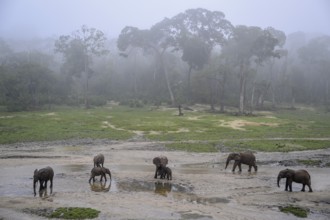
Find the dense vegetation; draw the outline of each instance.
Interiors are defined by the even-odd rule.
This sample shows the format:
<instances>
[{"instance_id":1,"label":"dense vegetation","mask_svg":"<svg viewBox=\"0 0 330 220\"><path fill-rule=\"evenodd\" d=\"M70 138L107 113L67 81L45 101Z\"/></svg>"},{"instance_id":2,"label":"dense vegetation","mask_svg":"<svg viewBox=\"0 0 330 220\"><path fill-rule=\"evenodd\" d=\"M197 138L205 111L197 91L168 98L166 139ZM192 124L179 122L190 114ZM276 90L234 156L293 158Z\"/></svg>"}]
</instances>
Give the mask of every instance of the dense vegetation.
<instances>
[{"instance_id":1,"label":"dense vegetation","mask_svg":"<svg viewBox=\"0 0 330 220\"><path fill-rule=\"evenodd\" d=\"M143 30L130 26L124 27L117 39L108 40L102 31L84 26L71 35L65 35L55 38L16 41L8 39L0 39L0 105L2 111L24 111L50 109L53 105L64 104L72 106L101 106L112 100L133 106L169 104L173 106L200 103L209 105L212 111L225 111L229 107L236 107L238 112L242 114L259 109L274 109L285 102L294 109L300 103L328 106L329 102L330 58L330 37L299 32L286 35L281 31L270 27L265 29L241 25L233 26L222 12L202 9L190 9L175 16L158 22L149 29ZM264 106L267 102L272 104Z\"/></svg>"}]
</instances>

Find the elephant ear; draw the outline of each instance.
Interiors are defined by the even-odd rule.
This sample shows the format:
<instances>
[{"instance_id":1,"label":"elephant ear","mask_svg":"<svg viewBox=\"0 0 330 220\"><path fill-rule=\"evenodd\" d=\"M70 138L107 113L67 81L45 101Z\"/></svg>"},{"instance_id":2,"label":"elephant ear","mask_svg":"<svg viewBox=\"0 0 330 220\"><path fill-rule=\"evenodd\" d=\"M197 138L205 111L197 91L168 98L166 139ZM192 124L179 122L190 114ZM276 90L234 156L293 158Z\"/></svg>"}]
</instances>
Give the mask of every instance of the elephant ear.
<instances>
[{"instance_id":1,"label":"elephant ear","mask_svg":"<svg viewBox=\"0 0 330 220\"><path fill-rule=\"evenodd\" d=\"M235 154L233 157L234 160L240 160L241 158L240 154Z\"/></svg>"},{"instance_id":2,"label":"elephant ear","mask_svg":"<svg viewBox=\"0 0 330 220\"><path fill-rule=\"evenodd\" d=\"M38 169L35 169L34 174L37 174L38 173Z\"/></svg>"}]
</instances>

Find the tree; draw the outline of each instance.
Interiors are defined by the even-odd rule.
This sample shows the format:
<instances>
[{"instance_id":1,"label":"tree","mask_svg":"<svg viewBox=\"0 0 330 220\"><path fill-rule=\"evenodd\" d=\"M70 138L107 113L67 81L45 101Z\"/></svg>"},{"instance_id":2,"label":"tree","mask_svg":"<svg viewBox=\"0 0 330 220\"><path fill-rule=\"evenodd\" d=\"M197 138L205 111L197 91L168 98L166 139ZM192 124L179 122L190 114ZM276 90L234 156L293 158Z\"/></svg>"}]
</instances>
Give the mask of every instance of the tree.
<instances>
[{"instance_id":1,"label":"tree","mask_svg":"<svg viewBox=\"0 0 330 220\"><path fill-rule=\"evenodd\" d=\"M0 76L1 80L0 87L1 92L3 95L3 103L7 108L8 111L19 111L26 110L35 109L47 103L49 104L51 102L50 98L52 93L51 89L52 85L56 84L53 76L51 71L47 68L34 63L20 63L16 65L8 65L0 67Z\"/></svg>"},{"instance_id":2,"label":"tree","mask_svg":"<svg viewBox=\"0 0 330 220\"><path fill-rule=\"evenodd\" d=\"M191 100L191 72L194 68L194 70L199 70L203 68L203 67L207 62L209 58L211 50L206 44L198 38L190 38L185 41L182 45L183 54L182 55L182 60L188 63L189 68L188 72L187 81L187 97L188 104Z\"/></svg>"},{"instance_id":3,"label":"tree","mask_svg":"<svg viewBox=\"0 0 330 220\"><path fill-rule=\"evenodd\" d=\"M217 11L211 11L200 8L192 9L187 10L183 13L181 13L171 19L172 31L175 40L176 40L178 49L182 50L182 60L188 63L189 67L187 81L187 88L188 102L191 98L191 87L190 89L191 72L193 69L200 70L209 60L212 49L217 45L223 45L226 41L233 27L230 22L225 19L224 13Z\"/></svg>"},{"instance_id":4,"label":"tree","mask_svg":"<svg viewBox=\"0 0 330 220\"><path fill-rule=\"evenodd\" d=\"M150 53L153 54L156 60L156 69L159 74L164 76L166 83L167 89L169 93L172 105L175 105L175 100L174 96L169 79L168 73L166 67L164 59L164 55L166 51L169 47L173 45L170 38L163 29L163 28L167 22L167 18L160 23L154 26L148 30L141 30L135 27L131 27L127 26L122 30L117 42L117 46L121 52L122 56L127 56L127 51L130 47L134 47L141 48Z\"/></svg>"},{"instance_id":5,"label":"tree","mask_svg":"<svg viewBox=\"0 0 330 220\"><path fill-rule=\"evenodd\" d=\"M106 37L103 32L94 28L88 28L87 26L83 25L80 30L75 31L72 35L62 35L55 43L55 51L64 54L65 62L64 66L68 73L71 74L71 77L85 77L84 94L85 107L89 109L89 101L88 97L89 89L89 79L93 76L93 71L90 66L93 60L93 56L101 56L107 54L108 52L105 48Z\"/></svg>"},{"instance_id":6,"label":"tree","mask_svg":"<svg viewBox=\"0 0 330 220\"><path fill-rule=\"evenodd\" d=\"M273 36L271 32L267 29L263 30L261 28L257 27L237 26L234 30L227 44L224 48L224 52L230 59L235 60L236 64L239 68L240 89L239 94L239 112L240 114L244 113L247 74L249 70L251 64L254 63L259 65L267 59L271 57L279 57L278 53L275 51L275 47L279 44L279 40Z\"/></svg>"},{"instance_id":7,"label":"tree","mask_svg":"<svg viewBox=\"0 0 330 220\"><path fill-rule=\"evenodd\" d=\"M330 36L323 36L312 39L305 47L303 47L298 50L299 56L310 72L312 71L319 76L322 80L323 85L320 87L324 88L323 99L325 104L329 106L330 99L329 93L330 71Z\"/></svg>"},{"instance_id":8,"label":"tree","mask_svg":"<svg viewBox=\"0 0 330 220\"><path fill-rule=\"evenodd\" d=\"M222 45L229 34L231 30L232 26L229 21L225 20L223 12L212 12L205 9L197 8L199 9L191 9L177 15L170 19L166 18L148 30L140 30L135 27L125 27L120 34L118 41L118 48L122 51L126 51L130 46L142 48L148 50L152 50L158 61L159 67L159 71L164 73L169 94L171 99L172 105L174 105L175 101L164 60L164 55L167 50L171 48L171 52L173 52L181 50L183 54L183 60L188 62L189 67L188 80L190 81L190 73L192 68L201 67L204 65L210 54L211 49L216 45ZM188 82L188 88L191 83Z\"/></svg>"}]
</instances>

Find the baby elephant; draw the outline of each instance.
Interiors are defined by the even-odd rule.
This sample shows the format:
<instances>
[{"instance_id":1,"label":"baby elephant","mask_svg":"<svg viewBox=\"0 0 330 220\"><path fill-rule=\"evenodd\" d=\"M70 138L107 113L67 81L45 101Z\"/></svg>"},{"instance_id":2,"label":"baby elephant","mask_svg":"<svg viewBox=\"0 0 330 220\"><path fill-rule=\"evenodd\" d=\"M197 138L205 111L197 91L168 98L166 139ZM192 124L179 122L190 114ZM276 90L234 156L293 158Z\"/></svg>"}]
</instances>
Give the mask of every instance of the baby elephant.
<instances>
[{"instance_id":1,"label":"baby elephant","mask_svg":"<svg viewBox=\"0 0 330 220\"><path fill-rule=\"evenodd\" d=\"M256 159L254 155L252 153L248 152L244 153L231 153L227 158L225 169L226 169L228 165L231 160L234 160L235 162L232 169L232 171L233 173L238 165L239 169L239 173L240 172L242 171L241 166L241 164L245 164L249 166L248 172L251 172L251 168L254 167L254 170L257 171Z\"/></svg>"},{"instance_id":2,"label":"baby elephant","mask_svg":"<svg viewBox=\"0 0 330 220\"><path fill-rule=\"evenodd\" d=\"M172 180L172 170L168 167L161 167L160 171L159 169L159 174L161 179L165 179Z\"/></svg>"},{"instance_id":3,"label":"baby elephant","mask_svg":"<svg viewBox=\"0 0 330 220\"><path fill-rule=\"evenodd\" d=\"M104 176L105 180L106 181L107 181L106 174L108 174L110 178L110 182L111 180L111 173L109 169L104 167L94 167L91 171L90 180L89 178L89 182L90 184L92 178L94 183L95 181L95 176L100 176L101 174L101 178L100 180L101 182Z\"/></svg>"},{"instance_id":4,"label":"baby elephant","mask_svg":"<svg viewBox=\"0 0 330 220\"><path fill-rule=\"evenodd\" d=\"M153 158L153 163L156 167L154 178L156 179L159 174L160 176L160 172L159 172L162 168L166 167L167 163L168 165L168 160L166 156L161 156Z\"/></svg>"},{"instance_id":5,"label":"baby elephant","mask_svg":"<svg viewBox=\"0 0 330 220\"><path fill-rule=\"evenodd\" d=\"M104 160L104 156L103 154L99 154L95 156L93 160L94 162L94 167L100 167L101 164L103 168Z\"/></svg>"},{"instance_id":6,"label":"baby elephant","mask_svg":"<svg viewBox=\"0 0 330 220\"><path fill-rule=\"evenodd\" d=\"M50 193L52 193L53 183L54 172L52 168L48 166L48 167L40 169L40 170L37 169L34 171L33 182L34 196L36 196L36 184L39 180L39 192L44 189L47 189L47 185L48 179L50 182ZM44 184L45 182L45 186Z\"/></svg>"},{"instance_id":7,"label":"baby elephant","mask_svg":"<svg viewBox=\"0 0 330 220\"><path fill-rule=\"evenodd\" d=\"M302 190L301 191L305 192L305 186L307 185L309 188L309 192L313 192L311 186L311 178L309 174L306 170L297 170L297 171L289 169L285 169L285 170L280 171L277 178L277 183L278 187L280 187L279 183L282 178L286 178L286 179L285 191L288 191L288 187L291 193L292 191L292 182L300 183L303 184Z\"/></svg>"}]
</instances>

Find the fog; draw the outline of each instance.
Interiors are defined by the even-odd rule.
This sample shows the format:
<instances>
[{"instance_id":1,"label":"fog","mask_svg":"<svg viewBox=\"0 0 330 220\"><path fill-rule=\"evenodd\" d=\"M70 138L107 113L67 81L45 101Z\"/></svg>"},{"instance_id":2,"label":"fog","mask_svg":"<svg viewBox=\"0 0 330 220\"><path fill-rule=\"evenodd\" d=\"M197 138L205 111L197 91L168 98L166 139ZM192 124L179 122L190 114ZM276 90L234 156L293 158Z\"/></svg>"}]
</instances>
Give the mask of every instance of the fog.
<instances>
[{"instance_id":1,"label":"fog","mask_svg":"<svg viewBox=\"0 0 330 220\"><path fill-rule=\"evenodd\" d=\"M0 109L11 111L34 110L48 107L52 105L101 106L113 101L135 107L166 104L173 106L201 103L209 105L212 111L225 112L227 107L237 108L239 113L251 113L255 110L274 110L284 105L295 110L296 104L309 104L326 106L327 111L330 111L330 1L324 0L233 0L229 1L213 0L168 0L164 1L148 0L124 0L118 1L96 0L0 0Z\"/></svg>"},{"instance_id":2,"label":"fog","mask_svg":"<svg viewBox=\"0 0 330 220\"><path fill-rule=\"evenodd\" d=\"M77 29L84 24L90 27L94 27L103 31L111 38L116 38L125 26L133 26L143 29L148 28L161 20L165 17L171 17L188 9L201 7L213 11L220 11L224 13L229 21L234 25L239 25L258 26L264 28L270 26L283 31L287 34L298 31L314 33L319 33L330 34L330 1L324 0L247 0L191 0L187 1L169 0L123 0L119 1L97 0L25 0L0 0L0 36L5 37L39 37L58 36L64 34L68 34Z\"/></svg>"}]
</instances>

